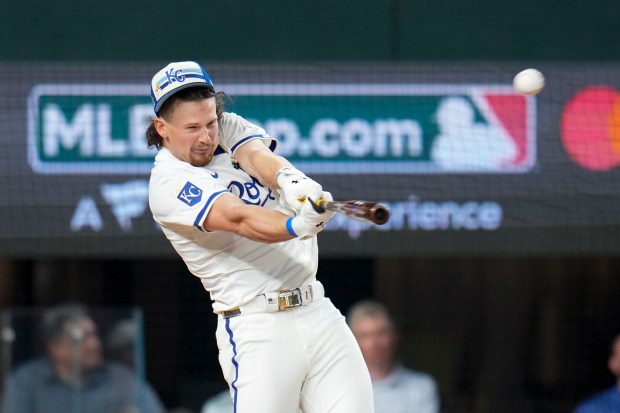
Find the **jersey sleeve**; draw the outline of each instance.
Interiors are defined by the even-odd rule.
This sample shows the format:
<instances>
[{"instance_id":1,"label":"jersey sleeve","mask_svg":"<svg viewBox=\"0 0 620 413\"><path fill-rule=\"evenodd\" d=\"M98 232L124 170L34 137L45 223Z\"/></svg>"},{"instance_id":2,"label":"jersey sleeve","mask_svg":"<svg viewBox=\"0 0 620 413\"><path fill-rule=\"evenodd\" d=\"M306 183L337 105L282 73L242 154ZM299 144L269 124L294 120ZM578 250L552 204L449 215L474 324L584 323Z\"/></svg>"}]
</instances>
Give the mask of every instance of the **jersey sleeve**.
<instances>
[{"instance_id":1,"label":"jersey sleeve","mask_svg":"<svg viewBox=\"0 0 620 413\"><path fill-rule=\"evenodd\" d=\"M233 157L236 149L250 140L255 139L260 139L271 151L275 151L278 142L273 138L262 128L250 122L237 114L229 112L224 112L219 121L219 137L220 145L224 146Z\"/></svg>"},{"instance_id":2,"label":"jersey sleeve","mask_svg":"<svg viewBox=\"0 0 620 413\"><path fill-rule=\"evenodd\" d=\"M194 227L200 231L206 231L203 225L204 221L215 201L219 196L231 192L217 181L217 177L213 176L206 171L202 174L192 174L184 173L181 177L153 180L150 184L150 207L156 222L163 226L174 227Z\"/></svg>"}]
</instances>

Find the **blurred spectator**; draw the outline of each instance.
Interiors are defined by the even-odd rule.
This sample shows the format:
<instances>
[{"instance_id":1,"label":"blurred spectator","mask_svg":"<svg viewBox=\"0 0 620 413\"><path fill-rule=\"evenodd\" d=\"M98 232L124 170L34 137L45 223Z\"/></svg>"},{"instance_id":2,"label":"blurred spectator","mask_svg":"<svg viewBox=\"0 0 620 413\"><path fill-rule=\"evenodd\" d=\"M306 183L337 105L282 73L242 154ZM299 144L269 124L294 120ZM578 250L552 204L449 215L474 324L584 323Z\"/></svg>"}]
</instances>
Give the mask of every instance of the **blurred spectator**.
<instances>
[{"instance_id":1,"label":"blurred spectator","mask_svg":"<svg viewBox=\"0 0 620 413\"><path fill-rule=\"evenodd\" d=\"M229 390L224 390L207 399L202 407L201 413L233 413L234 407L231 396Z\"/></svg>"},{"instance_id":2,"label":"blurred spectator","mask_svg":"<svg viewBox=\"0 0 620 413\"><path fill-rule=\"evenodd\" d=\"M608 360L608 368L615 378L615 382L613 386L590 397L580 403L573 412L576 413L616 413L620 412L620 334L612 340L611 354Z\"/></svg>"},{"instance_id":3,"label":"blurred spectator","mask_svg":"<svg viewBox=\"0 0 620 413\"><path fill-rule=\"evenodd\" d=\"M136 359L138 352L136 348L138 337L138 327L136 321L132 318L120 320L113 325L106 337L105 343L105 347L108 360L117 362L122 364L133 370L141 364ZM195 413L191 410L183 406L178 406L167 411L167 413ZM144 384L153 392L148 383Z\"/></svg>"},{"instance_id":4,"label":"blurred spectator","mask_svg":"<svg viewBox=\"0 0 620 413\"><path fill-rule=\"evenodd\" d=\"M131 370L117 363L104 361L102 354L102 347L95 323L84 306L77 304L63 304L47 310L43 316L41 329L46 355L20 365L8 380L3 399L3 413L164 413L164 408L158 397L147 384L137 379Z\"/></svg>"},{"instance_id":5,"label":"blurred spectator","mask_svg":"<svg viewBox=\"0 0 620 413\"><path fill-rule=\"evenodd\" d=\"M234 413L234 407L231 396L229 390L224 390L207 399L203 405L200 413ZM302 413L300 409L296 413Z\"/></svg>"},{"instance_id":6,"label":"blurred spectator","mask_svg":"<svg viewBox=\"0 0 620 413\"><path fill-rule=\"evenodd\" d=\"M131 369L135 369L136 365L136 349L137 329L135 320L130 318L121 320L114 324L107 336L105 344L108 358L110 360L116 361L123 364Z\"/></svg>"},{"instance_id":7,"label":"blurred spectator","mask_svg":"<svg viewBox=\"0 0 620 413\"><path fill-rule=\"evenodd\" d=\"M398 344L398 333L394 322L385 306L381 303L371 300L363 300L353 305L347 315L347 321L358 342L371 376L375 409L375 413L438 413L440 405L436 382L431 376L425 373L410 370L399 363L396 358L396 352Z\"/></svg>"}]
</instances>

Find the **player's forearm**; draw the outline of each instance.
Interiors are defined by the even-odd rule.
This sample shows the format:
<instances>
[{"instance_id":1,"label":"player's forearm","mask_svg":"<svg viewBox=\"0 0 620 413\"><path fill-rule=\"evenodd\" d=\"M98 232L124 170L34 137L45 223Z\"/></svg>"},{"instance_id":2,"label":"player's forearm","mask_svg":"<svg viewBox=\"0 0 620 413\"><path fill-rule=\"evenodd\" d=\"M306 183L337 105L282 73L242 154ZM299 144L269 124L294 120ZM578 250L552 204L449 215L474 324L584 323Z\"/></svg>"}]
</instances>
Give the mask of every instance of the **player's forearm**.
<instances>
[{"instance_id":1,"label":"player's forearm","mask_svg":"<svg viewBox=\"0 0 620 413\"><path fill-rule=\"evenodd\" d=\"M252 157L256 175L252 175L256 178L265 186L271 188L278 188L277 178L279 170L284 167L292 167L289 161L280 156L269 153L261 152L257 152Z\"/></svg>"},{"instance_id":2,"label":"player's forearm","mask_svg":"<svg viewBox=\"0 0 620 413\"><path fill-rule=\"evenodd\" d=\"M247 143L240 147L235 153L235 157L244 171L260 181L262 185L271 188L278 188L277 177L279 170L284 167L292 167L289 161L282 157L273 153L258 140L254 140Z\"/></svg>"},{"instance_id":3,"label":"player's forearm","mask_svg":"<svg viewBox=\"0 0 620 413\"><path fill-rule=\"evenodd\" d=\"M287 221L290 217L279 212L257 207L247 206L253 210L259 210L260 214L256 211L252 211L237 223L235 232L239 235L255 241L266 243L272 243L286 241L295 237L287 229Z\"/></svg>"},{"instance_id":4,"label":"player's forearm","mask_svg":"<svg viewBox=\"0 0 620 413\"><path fill-rule=\"evenodd\" d=\"M296 217L291 217L281 212L253 205L246 204L234 195L227 193L217 198L203 223L204 228L211 231L222 231L231 232L241 236L258 242L269 243L281 242L298 237L305 239L313 237L321 231L334 212L320 212L315 210L310 203L306 203L303 210ZM324 196L328 201L332 200L331 195L325 191Z\"/></svg>"},{"instance_id":5,"label":"player's forearm","mask_svg":"<svg viewBox=\"0 0 620 413\"><path fill-rule=\"evenodd\" d=\"M321 212L314 209L310 203L306 203L298 215L291 217L276 211L267 210L253 206L246 205L238 209L243 211L244 219L239 220L235 232L240 235L253 240L268 243L284 241L298 237L302 240L306 240L315 236L324 229L326 224L336 212L330 211L325 211ZM332 199L330 192L323 192L324 199L331 201Z\"/></svg>"},{"instance_id":6,"label":"player's forearm","mask_svg":"<svg viewBox=\"0 0 620 413\"><path fill-rule=\"evenodd\" d=\"M227 231L257 241L267 243L279 242L288 240L294 237L287 229L286 225L287 221L290 217L280 212L252 205L245 204L239 199L230 194L218 198L205 220L203 224L206 229L213 231Z\"/></svg>"}]
</instances>

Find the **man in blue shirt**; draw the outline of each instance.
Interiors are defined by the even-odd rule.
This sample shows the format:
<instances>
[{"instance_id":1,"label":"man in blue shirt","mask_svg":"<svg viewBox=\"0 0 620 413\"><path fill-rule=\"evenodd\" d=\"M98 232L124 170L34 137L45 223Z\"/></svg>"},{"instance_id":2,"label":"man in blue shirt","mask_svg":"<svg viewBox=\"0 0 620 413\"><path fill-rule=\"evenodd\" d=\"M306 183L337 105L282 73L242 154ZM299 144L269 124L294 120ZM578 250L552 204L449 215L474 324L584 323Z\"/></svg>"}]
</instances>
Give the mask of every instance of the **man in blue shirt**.
<instances>
[{"instance_id":1,"label":"man in blue shirt","mask_svg":"<svg viewBox=\"0 0 620 413\"><path fill-rule=\"evenodd\" d=\"M10 377L5 388L2 406L5 413L164 413L164 408L154 391L145 383L137 379L131 370L117 363L103 362L102 347L95 324L83 306L70 304L53 307L44 314L42 322L42 332L46 352L46 356L29 361L18 367Z\"/></svg>"},{"instance_id":2,"label":"man in blue shirt","mask_svg":"<svg viewBox=\"0 0 620 413\"><path fill-rule=\"evenodd\" d=\"M588 398L579 404L574 411L574 413L616 413L620 412L620 335L617 335L613 341L611 350L611 354L608 361L608 367L611 373L615 376L616 380L613 386Z\"/></svg>"}]
</instances>

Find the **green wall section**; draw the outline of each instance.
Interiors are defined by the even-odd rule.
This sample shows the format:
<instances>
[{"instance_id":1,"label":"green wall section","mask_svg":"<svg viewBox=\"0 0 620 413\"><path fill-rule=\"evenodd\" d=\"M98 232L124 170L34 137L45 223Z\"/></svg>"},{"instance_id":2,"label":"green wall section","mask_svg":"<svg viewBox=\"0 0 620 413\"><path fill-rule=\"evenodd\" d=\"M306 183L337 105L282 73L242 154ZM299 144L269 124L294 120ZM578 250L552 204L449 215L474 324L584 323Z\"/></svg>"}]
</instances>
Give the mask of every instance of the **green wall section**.
<instances>
[{"instance_id":1,"label":"green wall section","mask_svg":"<svg viewBox=\"0 0 620 413\"><path fill-rule=\"evenodd\" d=\"M407 1L403 0L312 0L276 1L236 0L215 2L204 0L183 2L134 0L130 1L61 0L57 2L29 0L12 3L0 12L0 60L165 60L195 58L242 61L387 60L618 60L620 56L620 6L617 0L552 0L478 1L448 0Z\"/></svg>"}]
</instances>

